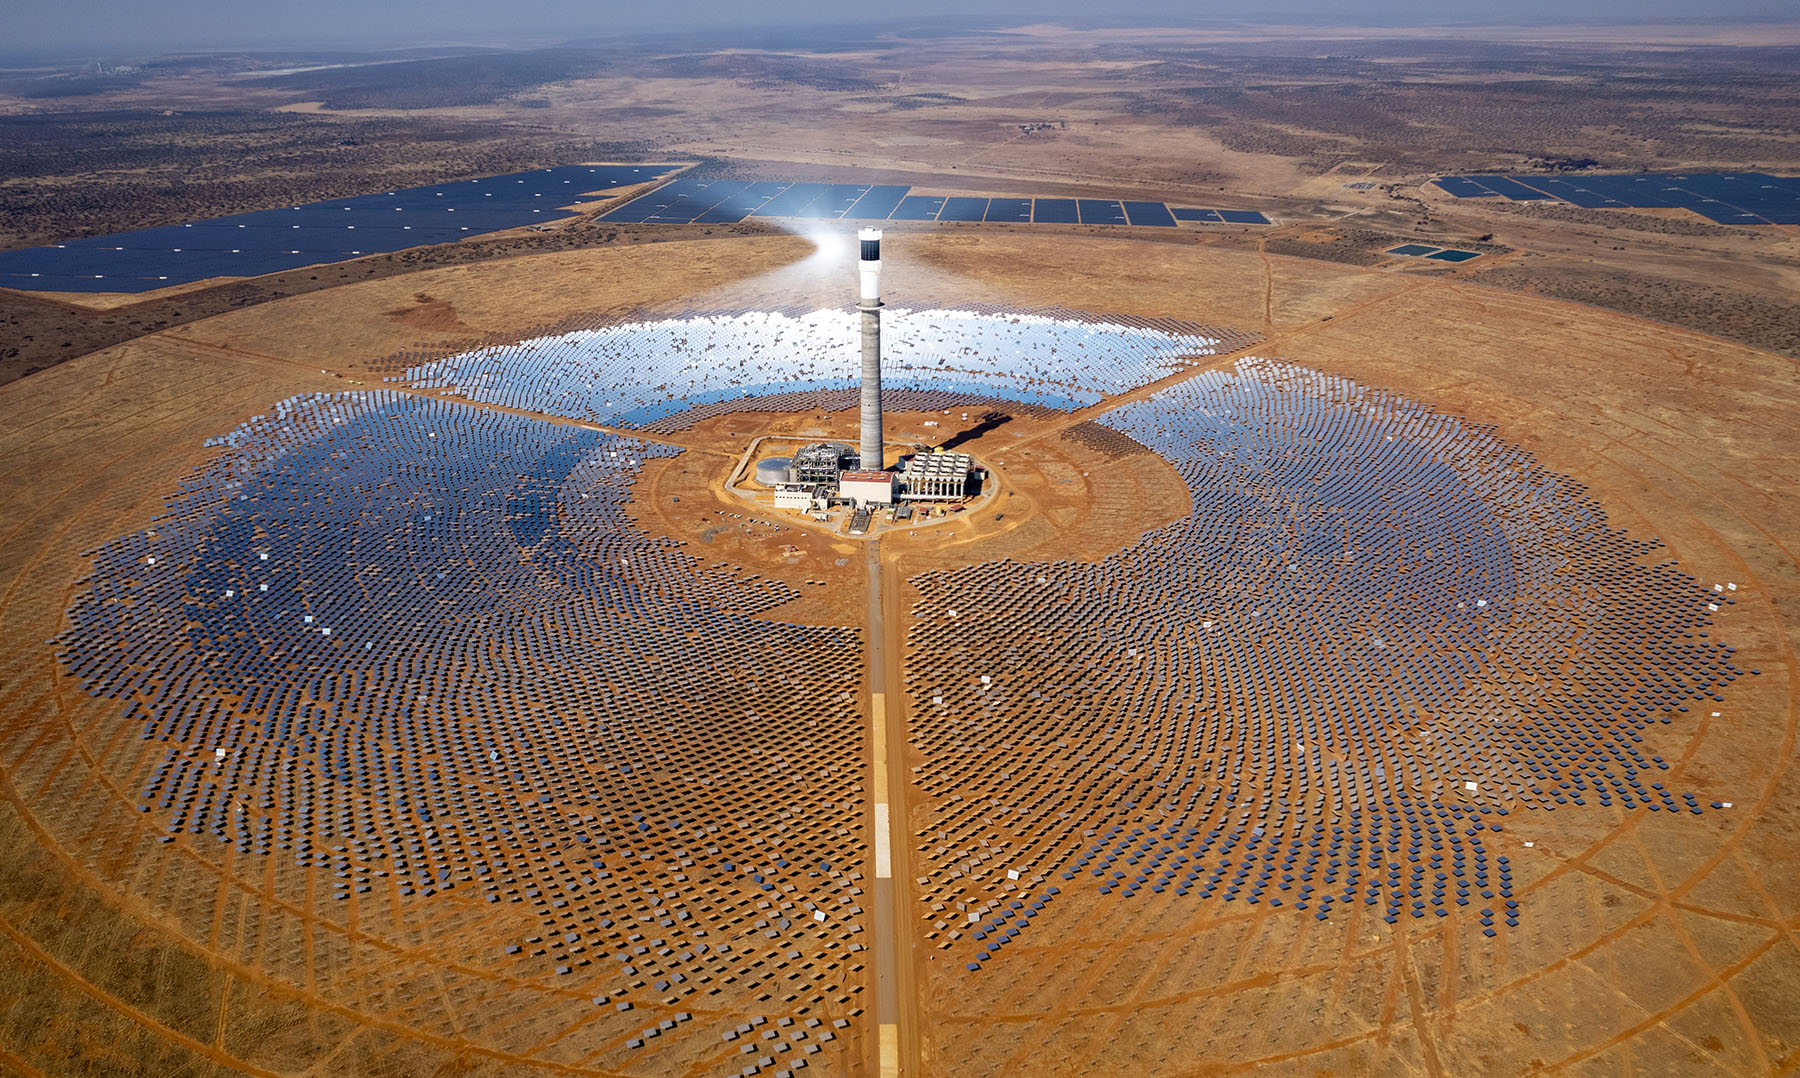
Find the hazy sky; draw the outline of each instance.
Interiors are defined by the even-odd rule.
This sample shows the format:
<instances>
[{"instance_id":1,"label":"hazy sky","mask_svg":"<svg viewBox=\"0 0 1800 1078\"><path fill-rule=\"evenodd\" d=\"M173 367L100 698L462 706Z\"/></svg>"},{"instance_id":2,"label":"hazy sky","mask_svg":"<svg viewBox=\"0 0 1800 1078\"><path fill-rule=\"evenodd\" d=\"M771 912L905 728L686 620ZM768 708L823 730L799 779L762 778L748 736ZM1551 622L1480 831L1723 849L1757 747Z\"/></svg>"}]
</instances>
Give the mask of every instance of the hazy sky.
<instances>
[{"instance_id":1,"label":"hazy sky","mask_svg":"<svg viewBox=\"0 0 1800 1078\"><path fill-rule=\"evenodd\" d=\"M219 47L399 46L453 42L531 44L607 31L753 24L782 25L855 22L869 18L953 14L1030 18L1111 14L1266 21L1290 18L1348 23L1480 23L1583 19L1619 21L1665 18L1794 17L1794 0L1623 0L1285 0L1041 0L906 0L902 3L857 0L451 0L72 0L24 0L8 6L5 51L171 50Z\"/></svg>"}]
</instances>

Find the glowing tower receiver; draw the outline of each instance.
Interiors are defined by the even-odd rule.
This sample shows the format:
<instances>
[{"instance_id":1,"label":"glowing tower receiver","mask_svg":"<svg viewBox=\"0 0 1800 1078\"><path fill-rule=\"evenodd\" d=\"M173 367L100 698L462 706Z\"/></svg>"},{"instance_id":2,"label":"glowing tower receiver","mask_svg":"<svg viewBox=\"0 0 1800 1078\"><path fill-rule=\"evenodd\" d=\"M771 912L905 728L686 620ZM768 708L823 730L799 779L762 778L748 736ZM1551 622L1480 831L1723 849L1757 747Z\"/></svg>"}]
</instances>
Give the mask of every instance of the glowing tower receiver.
<instances>
[{"instance_id":1,"label":"glowing tower receiver","mask_svg":"<svg viewBox=\"0 0 1800 1078\"><path fill-rule=\"evenodd\" d=\"M859 231L860 249L860 290L858 307L862 314L860 425L861 468L866 471L883 470L882 410L880 360L880 251L881 229L864 228Z\"/></svg>"}]
</instances>

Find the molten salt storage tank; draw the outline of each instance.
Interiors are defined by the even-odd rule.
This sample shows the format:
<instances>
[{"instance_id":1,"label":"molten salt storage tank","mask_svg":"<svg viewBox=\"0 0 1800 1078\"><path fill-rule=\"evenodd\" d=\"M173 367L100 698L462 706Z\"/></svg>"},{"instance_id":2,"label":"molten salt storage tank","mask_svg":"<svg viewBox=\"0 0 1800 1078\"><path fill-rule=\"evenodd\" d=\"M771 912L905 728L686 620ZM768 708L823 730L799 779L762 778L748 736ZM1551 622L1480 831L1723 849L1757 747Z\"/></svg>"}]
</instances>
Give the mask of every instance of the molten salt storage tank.
<instances>
[{"instance_id":1,"label":"molten salt storage tank","mask_svg":"<svg viewBox=\"0 0 1800 1078\"><path fill-rule=\"evenodd\" d=\"M779 483L791 482L793 478L793 459L786 457L771 457L761 461L755 466L754 477L759 484L772 487Z\"/></svg>"}]
</instances>

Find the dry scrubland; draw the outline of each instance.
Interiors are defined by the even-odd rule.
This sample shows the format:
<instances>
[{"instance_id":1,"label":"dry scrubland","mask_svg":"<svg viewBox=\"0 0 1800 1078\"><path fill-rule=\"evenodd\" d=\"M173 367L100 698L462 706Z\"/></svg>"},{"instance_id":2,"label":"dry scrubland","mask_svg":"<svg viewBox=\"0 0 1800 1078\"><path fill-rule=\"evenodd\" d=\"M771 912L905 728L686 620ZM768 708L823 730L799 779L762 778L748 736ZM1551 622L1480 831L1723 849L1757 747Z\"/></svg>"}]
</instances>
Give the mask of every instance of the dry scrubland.
<instances>
[{"instance_id":1,"label":"dry scrubland","mask_svg":"<svg viewBox=\"0 0 1800 1078\"><path fill-rule=\"evenodd\" d=\"M940 971L928 907L903 888L900 922L914 1008L899 1050L930 1073L1232 1069L1451 1074L1569 1066L1602 1072L1765 1073L1795 1063L1800 1025L1789 988L1796 974L1795 664L1800 567L1785 538L1800 524L1787 405L1790 361L1659 324L1432 276L1403 276L1280 256L1089 237L919 236L892 245L892 302L977 301L1194 317L1265 334L1255 350L1397 390L1449 412L1483 418L1552 467L1589 484L1618 527L1662 538L1686 571L1743 588L1720 630L1761 675L1733 686L1722 717L1661 730L1656 748L1680 763L1673 780L1736 803L1733 810L1689 818L1591 810L1516 817L1504 841L1532 914L1527 928L1485 940L1463 919L1388 926L1192 900L1126 907L1073 895L1041 917L1015 977ZM9 475L1 556L5 640L5 885L0 904L10 956L0 1048L18 1069L49 1072L551 1073L580 1058L583 1033L518 1022L558 997L548 970L497 961L496 923L447 900L402 902L349 923L324 906L277 906L269 860L134 839L157 828L133 807L130 727L63 677L45 640L58 631L90 547L144 524L214 435L294 392L347 389L385 355L454 338L521 334L566 314L607 279L606 310L651 312L831 301L841 281L804 267L805 241L769 236L493 259L288 298L149 335L0 388ZM1169 468L1151 455L1126 456L1117 486L1073 479L1108 456L1078 417L1019 417L982 433L972 450L1004 465L1008 518L882 542L891 610L907 608L911 574L977 560L1101 557L1133 532L1185 512L1185 493ZM679 436L689 451L645 473L638 523L697 552L796 583L806 597L783 617L854 624L864 596L861 545L810 533L774 536L720 489L743 444L760 432L846 434L848 415L726 416ZM942 806L914 790L908 832L941 822ZM876 1038L864 1011L850 1046L873 1070ZM921 416L901 416L894 433L925 435Z\"/></svg>"},{"instance_id":2,"label":"dry scrubland","mask_svg":"<svg viewBox=\"0 0 1800 1078\"><path fill-rule=\"evenodd\" d=\"M828 30L762 42L692 38L468 55L395 55L395 62L268 75L267 70L358 63L368 58L326 53L157 60L99 73L37 68L0 72L0 242L15 246L578 159L688 160L743 176L914 184L941 193L1134 195L1178 204L1260 208L1284 224L1274 231L1183 227L1182 239L1356 265L1378 264L1383 248L1418 238L1493 252L1461 267L1398 265L1611 308L1795 355L1800 255L1794 229L1727 229L1659 211L1608 213L1452 199L1420 182L1441 171L1711 170L1749 168L1800 174L1800 38L1791 27L1378 30L1308 28L1004 30L970 24L963 33ZM289 274L164 297L121 297L104 313L0 293L0 378L16 377L153 329L330 283L455 261L662 238L667 230L577 225L561 233L472 240L452 248L368 258L327 274Z\"/></svg>"},{"instance_id":3,"label":"dry scrubland","mask_svg":"<svg viewBox=\"0 0 1800 1078\"><path fill-rule=\"evenodd\" d=\"M748 176L907 182L936 193L1115 194L1269 211L1277 228L893 227L888 303L996 303L1191 319L1262 335L1249 351L1340 374L1482 423L1588 487L1619 529L1660 540L1685 573L1740 586L1718 625L1745 670L1717 715L1652 730L1671 785L1735 804L1697 817L1608 809L1515 813L1494 849L1511 857L1526 924L1486 939L1467 916L1398 923L1162 896L1125 905L1070 887L1009 959L972 978L942 956L936 883L913 887L942 845L1000 838L912 782L923 742L899 737L887 776L900 808L896 969L845 969L844 1056L875 1072L881 1044L868 999L878 975L902 988L898 1059L917 1073L1785 1073L1800 1065L1800 776L1793 768L1800 702L1800 474L1792 422L1800 265L1795 229L1726 229L1679 215L1458 202L1419 182L1437 170L1757 168L1800 174L1800 39L1790 29L1491 31L1483 43L1439 32L1032 30L939 37L824 35L765 49L705 40L537 51L267 76L252 69L354 61L341 55L165 61L96 74L16 70L0 81L0 240L14 245L574 159L655 158ZM637 1021L562 1021L587 1007L545 965L500 955L520 926L459 894L339 906L291 865L184 840L160 845L160 818L136 810L147 760L137 726L63 674L52 645L95 546L146 526L215 437L292 394L373 388L408 355L528 336L576 316L842 304L849 280L802 239L761 226L614 227L584 218L551 233L519 233L143 297L0 296L0 864L0 1068L29 1073L709 1073L737 1060L734 1046L626 1053L615 1044ZM1109 405L1070 416L1015 414L964 446L998 468L1000 522L987 515L881 540L888 712L902 735L915 721L897 679L917 573L988 560L1098 559L1188 509L1185 485L1157 455L1125 452L1089 422ZM802 594L768 618L860 626L868 610L865 544L799 528L777 532L723 488L726 474L757 435L848 436L848 413L717 417L669 439L685 451L645 466L631 519L705 561L734 562ZM1384 256L1383 248L1414 238L1488 252L1458 268ZM955 432L953 419L895 414L891 438L932 442ZM844 840L869 861L873 818ZM729 994L709 1021L756 1005Z\"/></svg>"}]
</instances>

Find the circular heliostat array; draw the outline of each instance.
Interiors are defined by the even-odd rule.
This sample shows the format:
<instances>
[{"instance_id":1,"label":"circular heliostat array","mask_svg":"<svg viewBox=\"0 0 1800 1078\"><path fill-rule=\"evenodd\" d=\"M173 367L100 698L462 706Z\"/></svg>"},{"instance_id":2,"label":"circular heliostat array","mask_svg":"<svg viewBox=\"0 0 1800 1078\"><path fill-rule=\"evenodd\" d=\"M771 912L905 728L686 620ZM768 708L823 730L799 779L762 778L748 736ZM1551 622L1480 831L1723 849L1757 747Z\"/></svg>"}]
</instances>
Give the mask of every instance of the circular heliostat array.
<instances>
[{"instance_id":1,"label":"circular heliostat array","mask_svg":"<svg viewBox=\"0 0 1800 1078\"><path fill-rule=\"evenodd\" d=\"M407 359L405 373L391 377L422 389L450 390L471 400L653 433L680 431L703 417L736 412L779 412L850 407L858 390L852 362L859 340L853 309L804 312L759 311L698 314L676 319L586 326L467 352ZM883 394L889 410L944 408L1000 400L1031 409L1066 410L1089 406L1248 343L1250 337L1225 329L1171 319L1101 318L1053 308L1037 312L982 306L944 309L890 308L884 312Z\"/></svg>"},{"instance_id":2,"label":"circular heliostat array","mask_svg":"<svg viewBox=\"0 0 1800 1078\"><path fill-rule=\"evenodd\" d=\"M366 931L395 903L428 903L471 888L496 911L488 959L510 954L571 987L540 1008L591 1028L591 1049L619 1066L657 1038L681 1039L698 1014L709 1043L750 1017L789 1028L771 1059L800 1060L832 1043L853 1009L863 842L854 790L861 749L859 632L761 619L794 595L785 585L701 566L672 541L642 534L623 511L643 462L670 448L457 404L383 392L297 399L220 440L225 452L181 491L153 527L101 549L65 639L67 665L91 692L120 699L121 717L157 748L138 781L141 808L164 821L165 838L302 869L279 877L277 900L335 902Z\"/></svg>"},{"instance_id":3,"label":"circular heliostat array","mask_svg":"<svg viewBox=\"0 0 1800 1078\"><path fill-rule=\"evenodd\" d=\"M1659 781L1669 763L1641 746L1650 726L1673 723L1736 676L1727 649L1704 631L1720 600L1665 564L1645 564L1657 544L1619 534L1581 489L1482 428L1336 377L1263 360L1207 371L1101 420L1176 465L1194 497L1190 514L1101 562L989 563L923 577L909 638L908 680L924 767L917 781L939 811L920 837L933 868L928 897L956 908L971 969L998 957L1065 888L1089 888L1125 900L1144 892L1292 908L1320 921L1359 902L1393 922L1471 909L1488 935L1519 920L1507 856L1490 856L1482 835L1502 830L1509 812L1589 805L1700 814L1700 801Z\"/></svg>"},{"instance_id":4,"label":"circular heliostat array","mask_svg":"<svg viewBox=\"0 0 1800 1078\"><path fill-rule=\"evenodd\" d=\"M65 665L149 750L115 776L171 842L215 861L289 909L341 908L345 952L454 908L463 961L505 961L506 978L553 985L519 1015L514 1048L557 1043L579 1067L760 1071L850 1067L842 1032L866 1013L869 833L864 632L783 622L787 585L698 559L677 540L648 534L626 508L648 461L681 453L658 438L713 413L849 407L852 395L826 362L853 340L851 312L712 314L588 330L421 362L403 376L410 389L294 399L219 440L219 456L170 497L166 515L97 551L61 644ZM963 978L984 977L1070 896L1114 910L1149 897L1279 908L1312 923L1358 906L1390 923L1463 916L1495 935L1521 918L1510 866L1491 838L1522 812L1623 808L1701 814L1696 795L1666 782L1654 736L1738 675L1708 624L1723 602L1608 522L1600 505L1488 429L1345 379L1261 359L1210 368L1245 337L1187 323L987 309L910 312L895 320L897 393L1072 416L1066 435L1107 454L1159 453L1187 484L1192 511L1098 561L985 561L918 576L905 653L919 906L943 913L924 933ZM329 954L307 963L329 985ZM1117 398L1166 378L1154 396Z\"/></svg>"}]
</instances>

